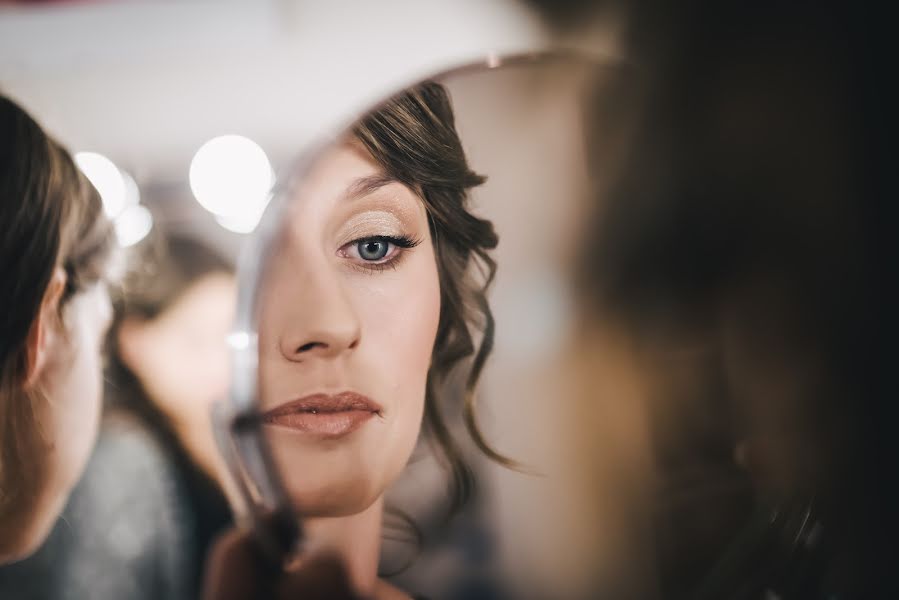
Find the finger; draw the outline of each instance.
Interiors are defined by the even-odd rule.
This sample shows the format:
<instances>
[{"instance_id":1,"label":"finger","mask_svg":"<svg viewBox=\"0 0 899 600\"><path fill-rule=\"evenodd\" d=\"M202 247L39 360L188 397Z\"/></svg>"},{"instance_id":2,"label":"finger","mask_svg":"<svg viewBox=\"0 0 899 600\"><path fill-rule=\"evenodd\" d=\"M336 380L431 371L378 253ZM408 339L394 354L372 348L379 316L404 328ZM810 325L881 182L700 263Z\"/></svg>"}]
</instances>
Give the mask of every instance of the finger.
<instances>
[{"instance_id":1,"label":"finger","mask_svg":"<svg viewBox=\"0 0 899 600\"><path fill-rule=\"evenodd\" d=\"M273 587L277 577L268 566L261 555L251 532L233 529L224 534L215 544L207 560L202 599L207 600L242 600L274 598Z\"/></svg>"},{"instance_id":2,"label":"finger","mask_svg":"<svg viewBox=\"0 0 899 600\"><path fill-rule=\"evenodd\" d=\"M277 587L277 595L279 599L297 598L310 599L361 600L360 596L353 592L348 573L340 560L335 557L327 555L321 555L304 559L303 563L297 571L288 572L283 575Z\"/></svg>"}]
</instances>

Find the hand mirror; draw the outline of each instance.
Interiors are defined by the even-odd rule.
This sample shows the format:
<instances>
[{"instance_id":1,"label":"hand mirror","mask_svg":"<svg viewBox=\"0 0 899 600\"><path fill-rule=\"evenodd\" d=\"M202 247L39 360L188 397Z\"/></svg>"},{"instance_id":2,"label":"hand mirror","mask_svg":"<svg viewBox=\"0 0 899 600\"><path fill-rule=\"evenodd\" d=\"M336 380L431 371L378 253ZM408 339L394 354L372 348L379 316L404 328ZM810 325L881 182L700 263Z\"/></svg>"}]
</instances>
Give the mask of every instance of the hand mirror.
<instances>
[{"instance_id":1,"label":"hand mirror","mask_svg":"<svg viewBox=\"0 0 899 600\"><path fill-rule=\"evenodd\" d=\"M322 545L348 558L358 588L370 591L391 505L388 490L404 489L400 503L420 521L435 504L452 514L470 498L475 473L492 487L495 502L487 526L503 530L504 552L518 568L516 597L576 596L590 590L610 595L651 595L661 589L696 589L701 597L726 597L724 590L768 585L767 567L789 575L820 548L813 540L817 520L813 494L792 498L785 492L795 432L789 411L795 377L771 367L775 347L789 364L789 346L758 342L792 298L780 286L779 265L749 272L744 257L766 256L766 233L775 220L725 217L738 181L728 156L710 156L696 164L722 167L726 177L677 177L677 168L695 167L685 135L667 141L664 115L657 121L629 122L628 98L649 101L618 86L612 108L596 101L611 68L578 58L546 55L494 61L441 74L399 91L303 156L282 178L258 238L244 265L238 326L231 338L236 374L230 402L220 416L226 452L260 536L276 557ZM442 467L443 486L416 470L424 453ZM601 179L621 167L625 174L617 190ZM717 288L740 278L746 289L731 296ZM744 242L747 255L726 255L732 239ZM519 471L540 472L545 484L531 485ZM475 572L484 558L474 553L465 572Z\"/></svg>"},{"instance_id":2,"label":"hand mirror","mask_svg":"<svg viewBox=\"0 0 899 600\"><path fill-rule=\"evenodd\" d=\"M340 544L330 524L341 522L377 542L388 491L409 467L410 456L431 453L444 468L444 508L464 503L472 481L471 454L515 468L524 463L499 448L529 445L520 432L522 406L537 400L501 381L546 359L567 329L565 266L585 207L587 102L606 68L580 56L547 54L490 61L453 70L408 86L302 155L282 177L242 269L237 326L229 339L235 364L230 400L219 412L221 440L248 511L272 553L284 554L290 544ZM512 413L519 415L491 437L489 421ZM427 492L405 495L420 502Z\"/></svg>"}]
</instances>

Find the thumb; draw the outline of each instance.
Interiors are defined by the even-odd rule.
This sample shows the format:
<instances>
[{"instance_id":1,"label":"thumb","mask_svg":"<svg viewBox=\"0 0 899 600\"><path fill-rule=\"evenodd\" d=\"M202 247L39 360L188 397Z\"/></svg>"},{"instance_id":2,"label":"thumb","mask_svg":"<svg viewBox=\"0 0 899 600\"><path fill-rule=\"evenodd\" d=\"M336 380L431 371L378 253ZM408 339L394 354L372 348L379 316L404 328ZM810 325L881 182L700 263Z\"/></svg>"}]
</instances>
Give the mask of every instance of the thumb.
<instances>
[{"instance_id":1,"label":"thumb","mask_svg":"<svg viewBox=\"0 0 899 600\"><path fill-rule=\"evenodd\" d=\"M251 532L238 529L232 529L224 534L215 544L208 557L204 577L202 599L207 600L241 600L274 598L274 585L278 576L277 571L264 558Z\"/></svg>"},{"instance_id":2,"label":"thumb","mask_svg":"<svg viewBox=\"0 0 899 600\"><path fill-rule=\"evenodd\" d=\"M330 555L321 555L305 558L298 569L283 574L276 588L278 598L328 599L341 600L360 600L360 596L352 590L348 573L342 562L337 557Z\"/></svg>"}]
</instances>

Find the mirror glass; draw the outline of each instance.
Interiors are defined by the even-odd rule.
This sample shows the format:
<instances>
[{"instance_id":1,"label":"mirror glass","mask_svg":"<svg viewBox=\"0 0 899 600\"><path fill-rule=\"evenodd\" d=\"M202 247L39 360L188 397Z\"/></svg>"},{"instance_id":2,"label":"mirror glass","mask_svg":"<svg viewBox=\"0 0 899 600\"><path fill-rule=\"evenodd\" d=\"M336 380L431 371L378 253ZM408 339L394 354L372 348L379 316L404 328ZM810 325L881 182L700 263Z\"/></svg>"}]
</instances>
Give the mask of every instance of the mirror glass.
<instances>
[{"instance_id":1,"label":"mirror glass","mask_svg":"<svg viewBox=\"0 0 899 600\"><path fill-rule=\"evenodd\" d=\"M826 421L809 420L819 382L827 380L826 326L805 329L809 292L795 287L810 272L808 256L832 257L828 228L806 233L776 184L764 203L741 193L746 165L762 165L768 152L748 143L746 160L708 150L697 131L718 141L717 120L689 127L652 102L635 70L565 57L546 56L494 62L433 77L402 90L302 157L282 178L242 273L231 408L237 413L227 445L250 515L275 510L282 522L267 542L298 528L303 548L326 548L345 556L354 575L375 572L407 592L441 598L494 597L727 597L746 587L787 586L821 553L817 490L834 451ZM803 233L806 255L793 246L796 230Z\"/></svg>"}]
</instances>

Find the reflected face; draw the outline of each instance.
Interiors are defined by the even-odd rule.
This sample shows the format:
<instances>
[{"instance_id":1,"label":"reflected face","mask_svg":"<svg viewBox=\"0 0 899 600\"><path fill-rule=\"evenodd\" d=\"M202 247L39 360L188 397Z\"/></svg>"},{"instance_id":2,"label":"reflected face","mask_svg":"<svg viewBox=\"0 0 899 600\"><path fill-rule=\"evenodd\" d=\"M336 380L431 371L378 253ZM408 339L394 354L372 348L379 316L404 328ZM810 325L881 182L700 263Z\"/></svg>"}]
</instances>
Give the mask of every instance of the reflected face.
<instances>
[{"instance_id":1,"label":"reflected face","mask_svg":"<svg viewBox=\"0 0 899 600\"><path fill-rule=\"evenodd\" d=\"M278 244L264 276L260 300L260 393L265 431L295 506L307 516L342 516L361 512L377 500L406 464L418 436L423 412L426 381L440 314L439 280L424 203L411 189L387 177L376 161L359 145L349 141L324 155L301 188L293 191Z\"/></svg>"}]
</instances>

